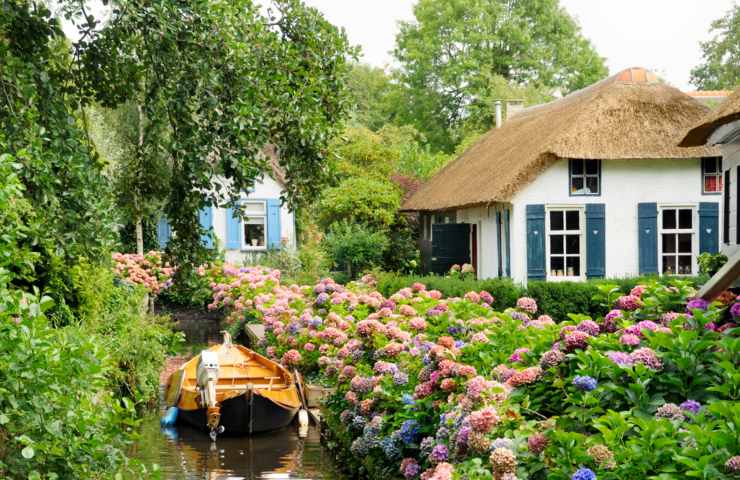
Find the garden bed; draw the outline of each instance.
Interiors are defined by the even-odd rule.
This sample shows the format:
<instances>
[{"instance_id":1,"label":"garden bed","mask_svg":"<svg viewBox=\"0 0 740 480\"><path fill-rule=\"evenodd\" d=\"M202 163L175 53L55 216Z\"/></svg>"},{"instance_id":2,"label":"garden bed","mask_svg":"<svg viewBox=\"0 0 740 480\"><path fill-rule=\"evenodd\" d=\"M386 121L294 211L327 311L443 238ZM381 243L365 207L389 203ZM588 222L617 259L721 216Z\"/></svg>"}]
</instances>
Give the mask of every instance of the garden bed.
<instances>
[{"instance_id":1,"label":"garden bed","mask_svg":"<svg viewBox=\"0 0 740 480\"><path fill-rule=\"evenodd\" d=\"M206 271L215 294L210 308L228 310L227 322L240 322L245 316L259 318L265 327L265 340L257 347L267 356L337 389L325 402L323 411L331 443L346 468L365 478L399 477L441 480L449 478L617 479L636 478L736 478L740 463L737 431L740 426L740 342L734 316L740 314L740 306L729 291L712 305L696 299L693 284L678 280L665 284L653 282L627 291L606 282L596 286L593 301L611 309L597 317L573 311L557 321L541 312L534 298L520 297L502 309L488 291L472 291L450 299L418 282L385 296L376 290L375 279L368 277L345 286L326 279L313 286L281 285L279 270L215 266Z\"/></svg>"}]
</instances>

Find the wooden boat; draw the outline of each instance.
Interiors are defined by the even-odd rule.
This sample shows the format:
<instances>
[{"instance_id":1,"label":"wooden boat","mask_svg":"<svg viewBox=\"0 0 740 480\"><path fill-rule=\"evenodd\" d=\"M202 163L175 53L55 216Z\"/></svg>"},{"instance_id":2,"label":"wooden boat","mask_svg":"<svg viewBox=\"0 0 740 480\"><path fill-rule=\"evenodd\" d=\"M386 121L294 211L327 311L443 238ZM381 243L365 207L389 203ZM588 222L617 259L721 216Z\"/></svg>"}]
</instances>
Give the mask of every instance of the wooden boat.
<instances>
[{"instance_id":1,"label":"wooden boat","mask_svg":"<svg viewBox=\"0 0 740 480\"><path fill-rule=\"evenodd\" d=\"M224 343L212 346L184 364L169 377L165 398L168 406L177 407L177 420L210 432L213 440L219 432L232 436L253 434L287 426L292 421L302 404L293 376L286 368L241 345L232 344L229 334L225 333Z\"/></svg>"}]
</instances>

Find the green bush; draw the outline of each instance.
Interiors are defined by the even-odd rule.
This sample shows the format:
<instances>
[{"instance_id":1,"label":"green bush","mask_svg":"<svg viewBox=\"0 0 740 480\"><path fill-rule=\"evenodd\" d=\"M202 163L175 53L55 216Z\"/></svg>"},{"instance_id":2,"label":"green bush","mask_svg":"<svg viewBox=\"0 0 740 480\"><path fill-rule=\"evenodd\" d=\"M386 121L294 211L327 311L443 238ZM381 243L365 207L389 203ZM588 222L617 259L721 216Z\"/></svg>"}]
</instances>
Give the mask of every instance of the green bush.
<instances>
[{"instance_id":1,"label":"green bush","mask_svg":"<svg viewBox=\"0 0 740 480\"><path fill-rule=\"evenodd\" d=\"M363 224L385 231L396 221L397 210L400 206L401 198L401 193L395 185L388 181L357 177L344 180L337 186L326 189L322 194L317 210L318 222L322 227L327 228L338 222L349 221Z\"/></svg>"},{"instance_id":2,"label":"green bush","mask_svg":"<svg viewBox=\"0 0 740 480\"><path fill-rule=\"evenodd\" d=\"M623 292L627 292L637 285L647 283L656 278L647 276L618 279L601 279L582 282L556 282L534 281L529 282L526 288L514 283L509 279L487 279L481 280L434 276L405 276L387 272L375 272L378 283L377 288L385 296L389 296L402 288L407 287L416 281L425 284L428 289L439 290L444 296L461 297L467 292L485 290L492 294L495 299L493 306L495 310L502 310L516 303L516 299L522 296L532 297L537 301L540 313L549 315L556 321L568 320L567 313L578 312L589 315L593 318L604 315L608 310L596 297L599 292L598 285L614 284ZM707 280L705 275L696 277L680 277L681 280L686 281L692 286L697 287ZM662 277L666 281L670 281L673 277Z\"/></svg>"},{"instance_id":3,"label":"green bush","mask_svg":"<svg viewBox=\"0 0 740 480\"><path fill-rule=\"evenodd\" d=\"M338 222L332 226L329 232L324 239L323 246L327 254L332 260L336 267L347 272L348 277L352 278L365 270L379 266L383 258L383 253L389 245L388 237L384 233L359 224L344 222Z\"/></svg>"}]
</instances>

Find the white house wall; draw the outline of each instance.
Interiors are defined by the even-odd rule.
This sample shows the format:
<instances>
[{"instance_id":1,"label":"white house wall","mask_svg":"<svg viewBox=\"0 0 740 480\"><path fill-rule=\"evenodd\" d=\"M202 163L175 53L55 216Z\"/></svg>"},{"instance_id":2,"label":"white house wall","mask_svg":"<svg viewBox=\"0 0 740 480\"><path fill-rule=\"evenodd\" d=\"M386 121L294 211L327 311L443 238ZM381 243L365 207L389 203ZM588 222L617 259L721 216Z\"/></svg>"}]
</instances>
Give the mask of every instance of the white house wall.
<instances>
[{"instance_id":1,"label":"white house wall","mask_svg":"<svg viewBox=\"0 0 740 480\"><path fill-rule=\"evenodd\" d=\"M490 278L498 276L498 265L497 261L498 255L496 228L496 213L495 209L492 205L491 207L476 207L457 211L457 222L464 223L477 224L478 236L478 265L474 266L478 273L479 278Z\"/></svg>"},{"instance_id":2,"label":"white house wall","mask_svg":"<svg viewBox=\"0 0 740 480\"><path fill-rule=\"evenodd\" d=\"M666 159L662 160L603 160L601 168L601 196L570 196L568 160L560 160L538 175L536 179L517 193L512 200L511 241L511 259L512 279L524 283L527 278L526 204L565 205L572 206L593 203L605 204L605 265L607 277L624 277L638 275L638 229L637 204L641 202L657 202L658 206L671 204L680 205L697 205L701 202L719 202L721 220L722 196L715 194L703 195L700 159ZM487 261L482 273L484 277L493 276Z\"/></svg>"},{"instance_id":3,"label":"white house wall","mask_svg":"<svg viewBox=\"0 0 740 480\"><path fill-rule=\"evenodd\" d=\"M260 200L280 198L282 188L279 183L274 180L269 176L265 176L261 181L256 182L254 190L248 194L241 195L245 199L258 199ZM295 221L294 213L289 210L286 206L281 206L280 214L281 238L289 249L295 249L297 244L296 240ZM224 249L226 244L226 208L214 208L213 225L214 231L218 239L220 248ZM247 252L239 250L226 250L226 261L231 263L240 264L251 255L252 257L255 252Z\"/></svg>"}]
</instances>

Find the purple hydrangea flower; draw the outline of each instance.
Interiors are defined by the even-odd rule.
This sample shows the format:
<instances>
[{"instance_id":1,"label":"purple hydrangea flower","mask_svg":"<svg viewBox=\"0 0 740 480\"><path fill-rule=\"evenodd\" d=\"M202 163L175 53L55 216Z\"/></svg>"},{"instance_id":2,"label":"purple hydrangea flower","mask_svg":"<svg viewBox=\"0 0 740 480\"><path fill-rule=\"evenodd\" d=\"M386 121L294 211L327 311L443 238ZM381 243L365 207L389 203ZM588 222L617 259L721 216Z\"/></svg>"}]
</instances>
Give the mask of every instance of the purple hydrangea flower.
<instances>
[{"instance_id":1,"label":"purple hydrangea flower","mask_svg":"<svg viewBox=\"0 0 740 480\"><path fill-rule=\"evenodd\" d=\"M447 446L443 444L436 444L429 455L430 462L435 463L441 463L446 461L449 456L449 452Z\"/></svg>"},{"instance_id":2,"label":"purple hydrangea flower","mask_svg":"<svg viewBox=\"0 0 740 480\"><path fill-rule=\"evenodd\" d=\"M689 313L696 309L703 310L707 310L709 303L705 300L700 298L696 298L689 301L686 308Z\"/></svg>"},{"instance_id":3,"label":"purple hydrangea flower","mask_svg":"<svg viewBox=\"0 0 740 480\"><path fill-rule=\"evenodd\" d=\"M730 312L734 319L735 318L740 317L740 302L736 302L738 303L734 303L730 309Z\"/></svg>"},{"instance_id":4,"label":"purple hydrangea flower","mask_svg":"<svg viewBox=\"0 0 740 480\"><path fill-rule=\"evenodd\" d=\"M689 399L680 404L680 408L685 411L690 412L694 414L698 413L701 408L701 404L698 402L694 400Z\"/></svg>"},{"instance_id":5,"label":"purple hydrangea flower","mask_svg":"<svg viewBox=\"0 0 740 480\"><path fill-rule=\"evenodd\" d=\"M596 480L597 478L595 473L591 469L583 467L579 469L572 475L571 480Z\"/></svg>"},{"instance_id":6,"label":"purple hydrangea flower","mask_svg":"<svg viewBox=\"0 0 740 480\"><path fill-rule=\"evenodd\" d=\"M597 380L592 377L588 376L575 376L573 380L573 384L579 389L585 391L592 391L597 388L598 384Z\"/></svg>"},{"instance_id":7,"label":"purple hydrangea flower","mask_svg":"<svg viewBox=\"0 0 740 480\"><path fill-rule=\"evenodd\" d=\"M612 351L607 353L608 358L617 365L621 367L632 366L634 363L634 361L629 353L618 351Z\"/></svg>"}]
</instances>

